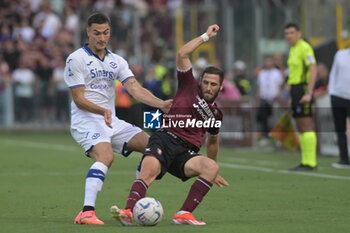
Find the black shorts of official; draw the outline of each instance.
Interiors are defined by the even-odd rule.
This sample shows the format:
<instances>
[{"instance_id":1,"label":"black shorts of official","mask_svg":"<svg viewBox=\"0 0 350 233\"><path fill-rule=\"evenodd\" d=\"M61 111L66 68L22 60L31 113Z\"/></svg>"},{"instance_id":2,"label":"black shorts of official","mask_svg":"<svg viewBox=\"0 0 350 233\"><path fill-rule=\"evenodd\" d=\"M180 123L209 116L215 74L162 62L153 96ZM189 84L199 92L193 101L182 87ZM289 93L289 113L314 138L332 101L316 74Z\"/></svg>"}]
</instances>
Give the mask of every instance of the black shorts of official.
<instances>
[{"instance_id":1,"label":"black shorts of official","mask_svg":"<svg viewBox=\"0 0 350 233\"><path fill-rule=\"evenodd\" d=\"M291 94L292 104L292 115L294 118L305 117L312 117L312 110L311 106L312 100L308 103L299 103L302 97L306 92L307 88L307 84L302 83L302 84L291 85L290 96Z\"/></svg>"},{"instance_id":2,"label":"black shorts of official","mask_svg":"<svg viewBox=\"0 0 350 233\"><path fill-rule=\"evenodd\" d=\"M177 136L171 132L162 129L155 132L150 138L144 154L143 158L150 155L156 157L160 161L161 165L161 172L156 179L160 179L168 172L184 181L188 180L191 177L186 177L184 171L184 166L187 161L194 157L199 155L198 153L190 149L186 143Z\"/></svg>"}]
</instances>

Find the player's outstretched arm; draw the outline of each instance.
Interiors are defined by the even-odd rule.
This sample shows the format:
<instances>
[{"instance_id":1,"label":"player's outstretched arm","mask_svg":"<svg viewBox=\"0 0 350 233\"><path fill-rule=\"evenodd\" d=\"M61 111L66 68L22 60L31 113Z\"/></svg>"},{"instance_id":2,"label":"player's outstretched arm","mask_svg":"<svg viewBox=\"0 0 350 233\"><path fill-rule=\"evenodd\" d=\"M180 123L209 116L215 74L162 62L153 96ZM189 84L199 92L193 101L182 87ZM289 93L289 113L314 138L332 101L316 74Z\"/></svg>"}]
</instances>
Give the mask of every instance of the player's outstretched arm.
<instances>
[{"instance_id":1,"label":"player's outstretched arm","mask_svg":"<svg viewBox=\"0 0 350 233\"><path fill-rule=\"evenodd\" d=\"M134 78L130 78L124 83L124 87L127 89L128 93L132 95L135 99L145 104L161 109L164 113L168 113L172 104L173 100L172 99L166 100L165 101L160 99L156 97L149 91L141 86L138 81Z\"/></svg>"},{"instance_id":2,"label":"player's outstretched arm","mask_svg":"<svg viewBox=\"0 0 350 233\"><path fill-rule=\"evenodd\" d=\"M180 49L177 54L177 68L181 70L187 70L190 66L191 68L191 62L189 58L189 57L192 53L197 48L203 43L207 41L211 38L216 36L219 30L220 29L218 25L214 24L214 25L209 26L206 32L200 36L191 40L182 47Z\"/></svg>"}]
</instances>

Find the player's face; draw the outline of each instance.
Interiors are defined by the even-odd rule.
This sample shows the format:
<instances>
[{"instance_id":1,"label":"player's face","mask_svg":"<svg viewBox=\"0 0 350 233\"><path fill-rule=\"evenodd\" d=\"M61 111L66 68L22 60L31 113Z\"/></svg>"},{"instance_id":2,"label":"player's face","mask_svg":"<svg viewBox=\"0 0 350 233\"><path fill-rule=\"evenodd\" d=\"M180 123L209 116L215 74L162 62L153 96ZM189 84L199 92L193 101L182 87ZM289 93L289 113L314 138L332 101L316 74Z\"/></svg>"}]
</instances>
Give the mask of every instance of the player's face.
<instances>
[{"instance_id":1,"label":"player's face","mask_svg":"<svg viewBox=\"0 0 350 233\"><path fill-rule=\"evenodd\" d=\"M87 28L87 32L89 39L89 48L95 53L97 53L103 51L106 47L108 43L110 36L110 27L108 23L100 24L93 23L91 26Z\"/></svg>"},{"instance_id":2,"label":"player's face","mask_svg":"<svg viewBox=\"0 0 350 233\"><path fill-rule=\"evenodd\" d=\"M220 76L216 74L213 74L205 73L203 77L202 77L200 81L200 85L201 93L204 99L208 102L213 102L219 93L222 89L223 87L221 83L220 85Z\"/></svg>"},{"instance_id":3,"label":"player's face","mask_svg":"<svg viewBox=\"0 0 350 233\"><path fill-rule=\"evenodd\" d=\"M297 28L291 27L290 28L286 28L284 32L285 38L290 45L295 45L301 37L301 32L296 29Z\"/></svg>"}]
</instances>

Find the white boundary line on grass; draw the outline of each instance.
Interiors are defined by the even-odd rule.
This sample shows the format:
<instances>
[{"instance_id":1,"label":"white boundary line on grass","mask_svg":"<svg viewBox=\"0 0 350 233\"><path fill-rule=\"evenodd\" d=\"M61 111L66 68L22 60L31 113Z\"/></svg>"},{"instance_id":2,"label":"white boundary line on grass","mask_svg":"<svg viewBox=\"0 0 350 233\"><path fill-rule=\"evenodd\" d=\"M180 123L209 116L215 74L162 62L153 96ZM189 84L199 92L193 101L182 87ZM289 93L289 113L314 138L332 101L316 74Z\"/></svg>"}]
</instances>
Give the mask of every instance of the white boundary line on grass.
<instances>
[{"instance_id":1,"label":"white boundary line on grass","mask_svg":"<svg viewBox=\"0 0 350 233\"><path fill-rule=\"evenodd\" d=\"M326 174L310 172L301 172L284 170L280 170L276 169L259 167L253 166L241 165L224 163L218 162L219 166L229 168L237 169L250 170L266 172L273 173L289 174L296 175L308 176L313 177L322 178L326 178L342 180L350 180L350 177L344 176L339 176Z\"/></svg>"},{"instance_id":2,"label":"white boundary line on grass","mask_svg":"<svg viewBox=\"0 0 350 233\"><path fill-rule=\"evenodd\" d=\"M1 144L1 143L12 146L18 147L22 146L31 148L42 149L46 149L60 151L66 151L84 153L84 148L80 147L69 146L61 144L47 143L43 143L24 140L17 140L5 139L0 141L0 146ZM135 156L131 156L127 158L139 158ZM134 152L137 153L139 152Z\"/></svg>"},{"instance_id":3,"label":"white boundary line on grass","mask_svg":"<svg viewBox=\"0 0 350 233\"><path fill-rule=\"evenodd\" d=\"M0 142L9 145L18 147L23 146L32 148L47 149L51 149L61 151L72 151L70 152L82 151L82 149L76 147L64 145L56 144L43 143L30 141L16 140L6 139L4 139Z\"/></svg>"},{"instance_id":4,"label":"white boundary line on grass","mask_svg":"<svg viewBox=\"0 0 350 233\"><path fill-rule=\"evenodd\" d=\"M10 173L0 173L0 177L13 176L25 176L23 177L32 176L40 176L44 175L49 176L81 176L85 177L86 176L86 172L69 172L63 171L65 172L28 172ZM110 171L109 170L108 175L136 175L136 168L135 171Z\"/></svg>"},{"instance_id":5,"label":"white boundary line on grass","mask_svg":"<svg viewBox=\"0 0 350 233\"><path fill-rule=\"evenodd\" d=\"M272 173L289 174L306 176L322 178L326 178L342 180L350 180L350 177L344 176L339 176L319 173L309 172L297 172L285 170L281 170L254 166L240 165L235 164L223 163L219 162L218 164L222 167L237 169L250 170L266 172ZM8 145L19 146L24 146L33 148L52 149L60 151L69 151L74 152L81 151L81 149L76 147L64 145L56 144L49 144L37 142L29 141L17 140L3 139L0 143L3 143Z\"/></svg>"}]
</instances>

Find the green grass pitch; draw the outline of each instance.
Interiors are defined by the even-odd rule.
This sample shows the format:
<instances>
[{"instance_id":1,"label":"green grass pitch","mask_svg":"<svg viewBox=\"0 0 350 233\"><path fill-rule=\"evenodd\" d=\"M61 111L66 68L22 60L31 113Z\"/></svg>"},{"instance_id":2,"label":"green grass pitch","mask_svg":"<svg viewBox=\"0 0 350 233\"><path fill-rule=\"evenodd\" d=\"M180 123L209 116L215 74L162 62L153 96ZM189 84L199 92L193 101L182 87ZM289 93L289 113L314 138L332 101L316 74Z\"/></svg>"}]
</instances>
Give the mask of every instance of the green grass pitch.
<instances>
[{"instance_id":1,"label":"green grass pitch","mask_svg":"<svg viewBox=\"0 0 350 233\"><path fill-rule=\"evenodd\" d=\"M104 226L73 225L73 220L82 207L85 177L92 160L85 157L82 150L74 141L68 132L0 132L0 232L9 233L35 233L82 232L87 233L146 232L197 232L278 233L288 232L333 233L350 232L350 170L339 170L331 168L331 163L337 161L336 157L318 156L319 170L315 172L304 173L288 172L287 169L298 164L300 160L299 154L278 152L221 148L218 159L221 168L220 174L230 183L229 187L221 189L214 185L199 207L194 212L195 217L206 222L207 226L176 226L171 223L172 216L181 206L194 179L184 183L168 174L160 181L156 181L149 189L147 195L156 198L162 203L164 210L164 219L156 227L142 227L135 224L130 227L122 227L109 216L109 208L113 203L123 207L131 185L135 178L135 171L141 154L134 153L128 159L117 154L114 163L107 175L103 189L98 198L96 205L97 216L105 222Z\"/></svg>"}]
</instances>

